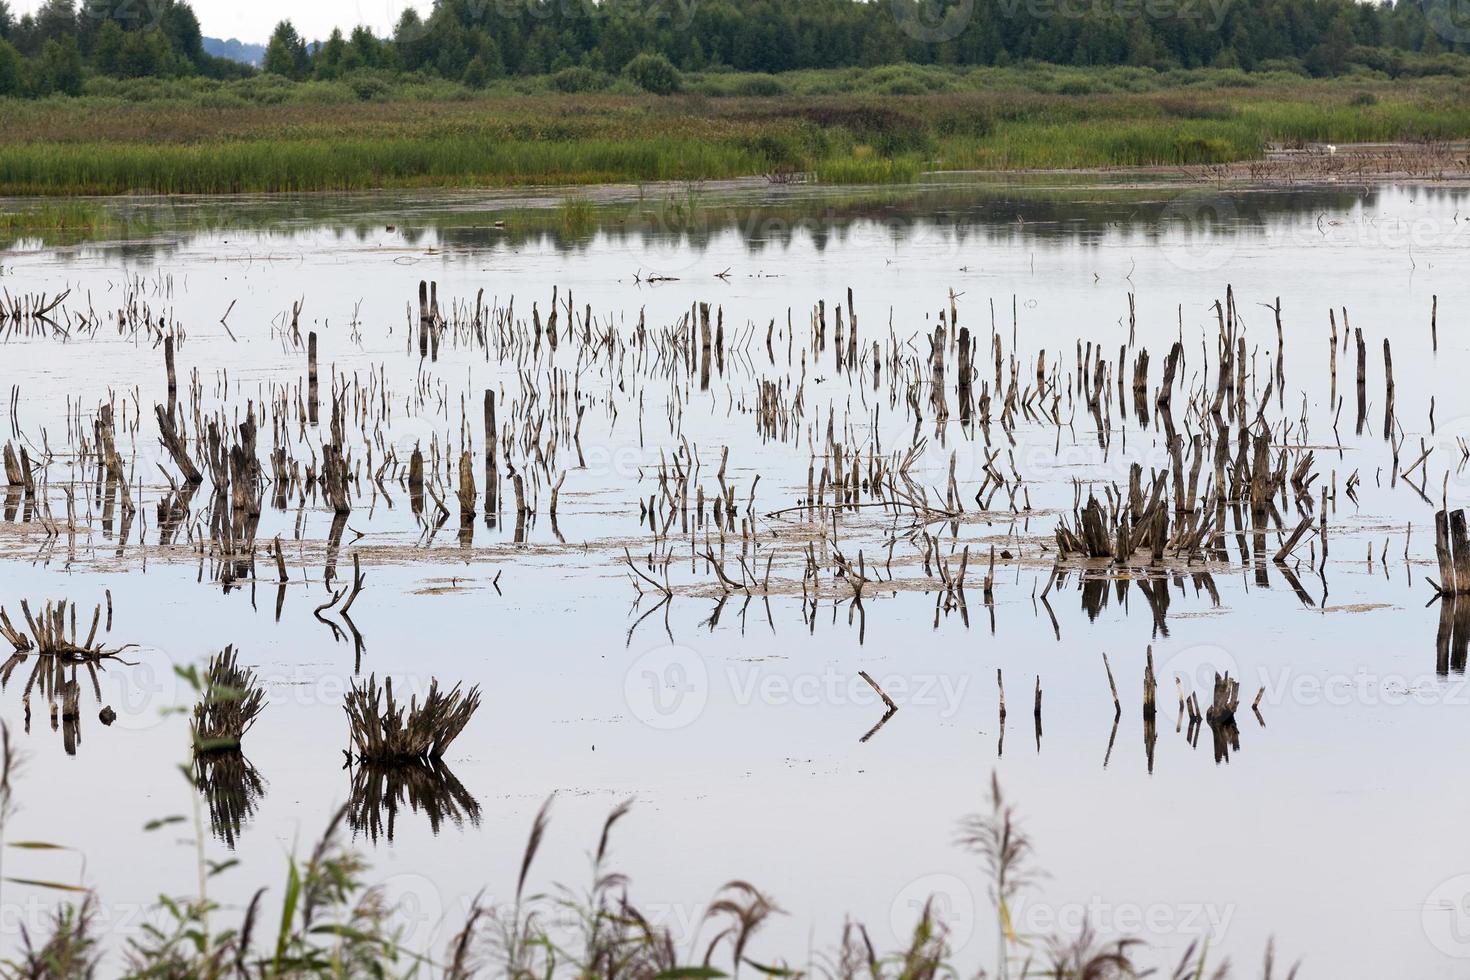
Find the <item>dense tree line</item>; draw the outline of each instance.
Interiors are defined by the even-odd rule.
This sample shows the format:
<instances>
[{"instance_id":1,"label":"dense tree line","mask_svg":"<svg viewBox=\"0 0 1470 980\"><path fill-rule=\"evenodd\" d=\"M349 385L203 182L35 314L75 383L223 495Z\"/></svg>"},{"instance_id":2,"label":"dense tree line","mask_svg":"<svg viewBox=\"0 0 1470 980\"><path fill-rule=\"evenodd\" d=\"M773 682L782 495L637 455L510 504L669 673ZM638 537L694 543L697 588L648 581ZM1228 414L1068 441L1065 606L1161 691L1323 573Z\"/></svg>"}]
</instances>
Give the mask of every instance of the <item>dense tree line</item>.
<instances>
[{"instance_id":1,"label":"dense tree line","mask_svg":"<svg viewBox=\"0 0 1470 980\"><path fill-rule=\"evenodd\" d=\"M88 72L123 77L177 77L201 74L216 77L236 77L249 72L247 68L205 54L198 20L190 5L182 0L152 0L148 3L117 0L47 0L36 13L15 18L6 0L0 0L0 95L79 94Z\"/></svg>"},{"instance_id":2,"label":"dense tree line","mask_svg":"<svg viewBox=\"0 0 1470 980\"><path fill-rule=\"evenodd\" d=\"M676 84L678 70L732 69L759 72L896 64L1003 65L1026 59L1072 65L1298 67L1326 76L1360 63L1396 74L1408 53L1470 52L1470 22L1454 0L1394 0L1381 4L1344 0L436 0L427 18L408 7L389 38L360 27L309 43L288 21L278 25L267 50L264 71L300 80L338 78L354 72L417 73L480 85L498 77L565 72L633 73L644 87L666 89ZM198 19L186 0L46 0L37 13L18 17L0 0L0 94L77 93L89 74L125 77L240 76L251 70L204 52Z\"/></svg>"},{"instance_id":3,"label":"dense tree line","mask_svg":"<svg viewBox=\"0 0 1470 980\"><path fill-rule=\"evenodd\" d=\"M533 75L578 68L617 74L642 54L657 53L683 71L722 68L763 72L901 63L991 65L1034 60L1073 65L1217 66L1250 69L1281 63L1324 75L1338 73L1359 62L1394 73L1406 52L1470 51L1470 20L1454 0L1396 0L1382 5L1351 0L437 0L427 19L407 8L390 38L378 39L359 27L348 38L338 30L322 45L309 49L288 22L278 28L265 69L298 78L335 76L358 67L379 67L477 82L504 75Z\"/></svg>"}]
</instances>

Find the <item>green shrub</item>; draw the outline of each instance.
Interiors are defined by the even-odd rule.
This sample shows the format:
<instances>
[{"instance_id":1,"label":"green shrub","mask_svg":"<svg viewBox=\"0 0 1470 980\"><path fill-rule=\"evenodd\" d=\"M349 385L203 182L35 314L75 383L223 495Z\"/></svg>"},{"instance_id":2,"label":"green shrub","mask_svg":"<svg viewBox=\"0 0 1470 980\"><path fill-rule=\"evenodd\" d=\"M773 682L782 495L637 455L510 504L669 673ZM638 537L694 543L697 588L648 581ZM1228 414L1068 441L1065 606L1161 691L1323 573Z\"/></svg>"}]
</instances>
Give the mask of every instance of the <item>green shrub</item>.
<instances>
[{"instance_id":1,"label":"green shrub","mask_svg":"<svg viewBox=\"0 0 1470 980\"><path fill-rule=\"evenodd\" d=\"M643 53L632 59L625 67L624 74L642 89L653 94L666 95L676 92L681 88L682 80L680 74L669 59L660 54Z\"/></svg>"},{"instance_id":2,"label":"green shrub","mask_svg":"<svg viewBox=\"0 0 1470 980\"><path fill-rule=\"evenodd\" d=\"M768 169L795 169L800 166L802 155L798 140L794 135L784 132L764 132L747 141L747 149L765 163Z\"/></svg>"},{"instance_id":3,"label":"green shrub","mask_svg":"<svg viewBox=\"0 0 1470 980\"><path fill-rule=\"evenodd\" d=\"M1231 145L1225 139L1198 137L1179 137L1175 142L1175 149L1179 164L1206 164L1228 162L1236 158Z\"/></svg>"},{"instance_id":4,"label":"green shrub","mask_svg":"<svg viewBox=\"0 0 1470 980\"><path fill-rule=\"evenodd\" d=\"M735 94L752 97L774 97L786 94L788 90L786 85L774 75L766 74L756 74L741 78L734 87Z\"/></svg>"},{"instance_id":5,"label":"green shrub","mask_svg":"<svg viewBox=\"0 0 1470 980\"><path fill-rule=\"evenodd\" d=\"M357 98L362 101L384 101L393 91L393 86L388 76L378 72L363 70L348 74L344 80Z\"/></svg>"}]
</instances>

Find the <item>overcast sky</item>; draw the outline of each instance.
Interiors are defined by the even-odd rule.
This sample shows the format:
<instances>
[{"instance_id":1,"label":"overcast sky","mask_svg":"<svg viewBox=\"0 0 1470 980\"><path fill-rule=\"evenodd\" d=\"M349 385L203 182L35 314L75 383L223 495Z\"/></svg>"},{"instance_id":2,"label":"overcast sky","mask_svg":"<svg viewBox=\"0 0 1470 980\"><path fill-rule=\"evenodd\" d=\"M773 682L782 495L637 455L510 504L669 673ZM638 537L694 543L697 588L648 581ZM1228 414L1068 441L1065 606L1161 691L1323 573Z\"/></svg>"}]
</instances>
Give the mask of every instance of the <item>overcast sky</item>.
<instances>
[{"instance_id":1,"label":"overcast sky","mask_svg":"<svg viewBox=\"0 0 1470 980\"><path fill-rule=\"evenodd\" d=\"M204 34L224 38L236 37L243 41L264 42L278 21L289 18L307 39L324 39L334 27L342 27L345 32L360 23L369 25L380 35L389 31L405 7L413 6L426 13L432 5L431 0L190 0L200 21ZM38 9L45 0L10 0L10 8L18 15ZM132 0L145 9L149 0Z\"/></svg>"}]
</instances>

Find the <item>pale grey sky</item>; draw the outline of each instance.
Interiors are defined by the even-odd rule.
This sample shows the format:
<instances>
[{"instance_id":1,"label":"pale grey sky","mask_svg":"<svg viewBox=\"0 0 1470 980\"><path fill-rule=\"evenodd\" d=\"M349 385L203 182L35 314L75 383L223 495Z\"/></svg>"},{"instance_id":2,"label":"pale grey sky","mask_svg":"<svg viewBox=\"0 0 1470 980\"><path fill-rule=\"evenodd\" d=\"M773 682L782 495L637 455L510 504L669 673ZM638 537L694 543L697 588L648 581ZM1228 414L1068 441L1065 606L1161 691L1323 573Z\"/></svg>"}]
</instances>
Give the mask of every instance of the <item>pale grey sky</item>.
<instances>
[{"instance_id":1,"label":"pale grey sky","mask_svg":"<svg viewBox=\"0 0 1470 980\"><path fill-rule=\"evenodd\" d=\"M307 39L325 38L334 27L341 26L345 31L360 23L367 24L380 34L386 33L396 21L404 8L410 5L425 13L432 5L431 0L190 0L206 35L224 38L236 37L243 41L264 43L277 22L289 18ZM38 9L45 0L10 0L10 6L17 16ZM129 0L145 10L150 0Z\"/></svg>"}]
</instances>

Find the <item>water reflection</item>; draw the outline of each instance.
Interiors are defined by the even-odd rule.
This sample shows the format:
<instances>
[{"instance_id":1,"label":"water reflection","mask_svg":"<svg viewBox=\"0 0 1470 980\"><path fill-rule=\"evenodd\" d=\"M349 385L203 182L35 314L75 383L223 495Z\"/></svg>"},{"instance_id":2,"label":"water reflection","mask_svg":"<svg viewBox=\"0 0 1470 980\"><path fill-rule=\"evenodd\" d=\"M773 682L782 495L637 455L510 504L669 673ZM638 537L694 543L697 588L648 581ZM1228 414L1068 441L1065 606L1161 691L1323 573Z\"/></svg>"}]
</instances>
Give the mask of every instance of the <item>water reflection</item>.
<instances>
[{"instance_id":1,"label":"water reflection","mask_svg":"<svg viewBox=\"0 0 1470 980\"><path fill-rule=\"evenodd\" d=\"M1452 671L1458 675L1466 672L1467 650L1470 646L1470 596L1451 596L1439 598L1439 620L1436 638L1436 673L1443 678Z\"/></svg>"},{"instance_id":2,"label":"water reflection","mask_svg":"<svg viewBox=\"0 0 1470 980\"><path fill-rule=\"evenodd\" d=\"M360 762L351 771L352 782L349 802L348 821L355 834L360 833L375 845L381 838L391 843L394 839L400 809L406 803L411 813L422 812L427 817L432 833L438 836L446 820L459 828L467 822L472 826L479 826L480 808L475 799L444 763L438 760L387 765Z\"/></svg>"},{"instance_id":3,"label":"water reflection","mask_svg":"<svg viewBox=\"0 0 1470 980\"><path fill-rule=\"evenodd\" d=\"M233 851L243 828L256 812L265 794L265 782L256 769L238 748L196 753L194 761L194 779L196 788L206 801L212 834Z\"/></svg>"},{"instance_id":4,"label":"water reflection","mask_svg":"<svg viewBox=\"0 0 1470 980\"><path fill-rule=\"evenodd\" d=\"M1311 233L1321 239L1354 233L1349 224L1326 216L1378 209L1396 189L1372 185L1276 188L1222 188L1156 180L1147 186L1047 178L958 176L897 188L786 187L750 186L709 190L693 185L637 193L614 189L597 192L590 212L571 222L562 204L573 191L536 196L456 192L318 195L296 199L243 197L210 202L97 201L99 230L86 236L103 242L58 254L140 262L154 261L205 242L249 250L287 248L309 236L329 237L339 246L434 248L453 254L532 248L574 253L594 245L630 250L652 272L689 263L716 243L736 237L753 257L809 242L816 251L858 245L898 249L928 242L1099 245L1110 240L1157 244L1167 236L1188 253L1226 234L1258 238ZM85 240L74 233L37 232L0 240L0 251L79 246ZM1465 189L1419 187L1414 197L1455 208L1470 202ZM0 207L22 211L32 203L11 199Z\"/></svg>"},{"instance_id":5,"label":"water reflection","mask_svg":"<svg viewBox=\"0 0 1470 980\"><path fill-rule=\"evenodd\" d=\"M75 756L81 741L82 684L78 672L78 666L84 667L96 702L100 706L98 718L103 725L110 726L117 715L110 706L102 705L100 675L107 669L101 661L75 661L52 655L16 651L0 667L0 689L9 689L11 678L21 666L33 660L21 693L24 712L23 729L28 735L31 731L33 695L37 695L47 704L52 731L62 731L64 748L67 755Z\"/></svg>"}]
</instances>

